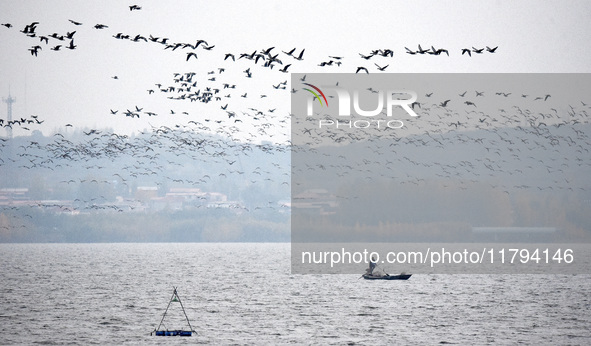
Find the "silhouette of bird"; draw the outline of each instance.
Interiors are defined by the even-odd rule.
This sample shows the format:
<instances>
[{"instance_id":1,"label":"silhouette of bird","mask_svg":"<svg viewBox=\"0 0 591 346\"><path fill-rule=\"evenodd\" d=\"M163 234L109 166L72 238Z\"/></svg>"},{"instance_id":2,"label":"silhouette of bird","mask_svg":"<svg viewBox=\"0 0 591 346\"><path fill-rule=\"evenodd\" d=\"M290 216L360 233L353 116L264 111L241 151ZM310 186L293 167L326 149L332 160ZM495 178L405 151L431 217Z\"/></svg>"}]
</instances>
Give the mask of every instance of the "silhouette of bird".
<instances>
[{"instance_id":1,"label":"silhouette of bird","mask_svg":"<svg viewBox=\"0 0 591 346\"><path fill-rule=\"evenodd\" d=\"M38 51L42 49L42 47L37 45L38 46L34 46L28 50L31 52L31 55L38 56Z\"/></svg>"},{"instance_id":2,"label":"silhouette of bird","mask_svg":"<svg viewBox=\"0 0 591 346\"><path fill-rule=\"evenodd\" d=\"M494 47L495 48L491 48L487 46L486 45L486 50L491 53L495 53L496 49L497 51L498 46Z\"/></svg>"},{"instance_id":3,"label":"silhouette of bird","mask_svg":"<svg viewBox=\"0 0 591 346\"><path fill-rule=\"evenodd\" d=\"M441 53L446 53L448 57L449 55L449 54L448 50L444 49L435 49L432 45L431 47L431 51L427 52L428 54L433 55L441 55Z\"/></svg>"},{"instance_id":4,"label":"silhouette of bird","mask_svg":"<svg viewBox=\"0 0 591 346\"><path fill-rule=\"evenodd\" d=\"M302 61L303 59L303 57L305 49L302 49L302 50L298 56L293 58L297 59L295 60Z\"/></svg>"},{"instance_id":5,"label":"silhouette of bird","mask_svg":"<svg viewBox=\"0 0 591 346\"><path fill-rule=\"evenodd\" d=\"M196 60L198 58L196 53L192 52L188 52L190 53L187 53L186 60L187 61L193 56L194 56Z\"/></svg>"},{"instance_id":6,"label":"silhouette of bird","mask_svg":"<svg viewBox=\"0 0 591 346\"><path fill-rule=\"evenodd\" d=\"M40 23L38 22L33 22L32 24L26 25L24 29L19 32L21 32L25 34L30 36L30 35L34 36L35 34L36 26Z\"/></svg>"},{"instance_id":7,"label":"silhouette of bird","mask_svg":"<svg viewBox=\"0 0 591 346\"><path fill-rule=\"evenodd\" d=\"M288 52L282 51L283 53L289 56L293 56L293 54L296 49L295 46L293 49Z\"/></svg>"},{"instance_id":8,"label":"silhouette of bird","mask_svg":"<svg viewBox=\"0 0 591 346\"><path fill-rule=\"evenodd\" d=\"M413 51L406 47L404 47L406 51L407 55L408 54L414 55L418 53L415 51Z\"/></svg>"},{"instance_id":9,"label":"silhouette of bird","mask_svg":"<svg viewBox=\"0 0 591 346\"><path fill-rule=\"evenodd\" d=\"M374 63L378 69L379 71L383 71L390 65L386 65L382 67L375 63Z\"/></svg>"},{"instance_id":10,"label":"silhouette of bird","mask_svg":"<svg viewBox=\"0 0 591 346\"><path fill-rule=\"evenodd\" d=\"M449 98L448 100L446 100L440 103L440 106L443 107L447 107L448 102L450 102Z\"/></svg>"},{"instance_id":11,"label":"silhouette of bird","mask_svg":"<svg viewBox=\"0 0 591 346\"><path fill-rule=\"evenodd\" d=\"M419 49L415 52L419 54L424 54L428 52L429 50L422 49L421 45L419 43L418 48Z\"/></svg>"},{"instance_id":12,"label":"silhouette of bird","mask_svg":"<svg viewBox=\"0 0 591 346\"><path fill-rule=\"evenodd\" d=\"M286 70L292 65L290 64L286 65L285 64L284 68L279 70L281 72L285 73L289 72Z\"/></svg>"},{"instance_id":13,"label":"silhouette of bird","mask_svg":"<svg viewBox=\"0 0 591 346\"><path fill-rule=\"evenodd\" d=\"M369 73L367 69L368 68L362 67L357 67L357 69L355 73L359 73L361 71L366 71L364 72Z\"/></svg>"},{"instance_id":14,"label":"silhouette of bird","mask_svg":"<svg viewBox=\"0 0 591 346\"><path fill-rule=\"evenodd\" d=\"M72 39L67 47L66 45L65 48L72 50L73 50L78 46L74 45L74 43L73 39Z\"/></svg>"}]
</instances>

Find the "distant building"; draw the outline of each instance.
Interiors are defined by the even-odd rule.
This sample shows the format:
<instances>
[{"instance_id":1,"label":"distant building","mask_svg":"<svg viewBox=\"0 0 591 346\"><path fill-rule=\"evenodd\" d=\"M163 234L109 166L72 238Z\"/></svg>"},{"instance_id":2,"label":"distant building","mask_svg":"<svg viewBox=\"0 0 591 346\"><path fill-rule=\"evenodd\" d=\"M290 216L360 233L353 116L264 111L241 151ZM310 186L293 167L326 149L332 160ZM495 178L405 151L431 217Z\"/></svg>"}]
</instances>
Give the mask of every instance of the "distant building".
<instances>
[{"instance_id":1,"label":"distant building","mask_svg":"<svg viewBox=\"0 0 591 346\"><path fill-rule=\"evenodd\" d=\"M3 188L1 189L0 190L0 201L7 200L5 201L12 200L28 200L29 198L28 194L29 190L28 188Z\"/></svg>"},{"instance_id":2,"label":"distant building","mask_svg":"<svg viewBox=\"0 0 591 346\"><path fill-rule=\"evenodd\" d=\"M158 187L154 186L155 187L149 186L138 186L136 190L135 195L135 199L145 202L149 201L151 198L155 198L158 197Z\"/></svg>"},{"instance_id":3,"label":"distant building","mask_svg":"<svg viewBox=\"0 0 591 346\"><path fill-rule=\"evenodd\" d=\"M339 203L336 201L336 197L324 189L310 189L294 196L290 205L291 208L300 209L306 209L317 212L321 215L326 215L335 214Z\"/></svg>"},{"instance_id":4,"label":"distant building","mask_svg":"<svg viewBox=\"0 0 591 346\"><path fill-rule=\"evenodd\" d=\"M163 197L154 197L150 199L148 203L149 205L149 209L153 211L158 211L166 209L171 210L182 210L183 206L184 198L176 196L167 196Z\"/></svg>"},{"instance_id":5,"label":"distant building","mask_svg":"<svg viewBox=\"0 0 591 346\"><path fill-rule=\"evenodd\" d=\"M204 206L209 207L213 204L219 204L226 208L226 204L232 204L227 201L227 195L217 192L204 192L197 188L172 188L163 196L158 196L158 189L155 187L138 187L136 194L136 199L140 200L148 205L148 209L155 211L167 209L172 210L182 210L187 208Z\"/></svg>"}]
</instances>

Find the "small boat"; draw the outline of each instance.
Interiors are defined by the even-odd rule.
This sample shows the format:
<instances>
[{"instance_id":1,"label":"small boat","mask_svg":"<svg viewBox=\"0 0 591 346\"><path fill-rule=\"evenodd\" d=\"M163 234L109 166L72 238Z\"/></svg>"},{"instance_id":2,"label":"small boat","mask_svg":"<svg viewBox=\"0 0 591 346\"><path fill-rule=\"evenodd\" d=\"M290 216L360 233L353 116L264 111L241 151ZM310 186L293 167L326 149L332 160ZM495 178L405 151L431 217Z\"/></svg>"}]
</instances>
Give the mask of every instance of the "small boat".
<instances>
[{"instance_id":1,"label":"small boat","mask_svg":"<svg viewBox=\"0 0 591 346\"><path fill-rule=\"evenodd\" d=\"M383 275L363 274L362 277L367 280L407 280L413 275L411 274L407 274L401 273L403 274L395 275L391 275L389 274Z\"/></svg>"},{"instance_id":2,"label":"small boat","mask_svg":"<svg viewBox=\"0 0 591 346\"><path fill-rule=\"evenodd\" d=\"M403 272L398 275L391 275L385 272L384 268L380 268L380 274L374 274L374 271L378 266L376 257L372 256L371 260L369 263L369 268L367 268L365 273L360 278L362 277L367 280L408 280L413 274L407 274Z\"/></svg>"}]
</instances>

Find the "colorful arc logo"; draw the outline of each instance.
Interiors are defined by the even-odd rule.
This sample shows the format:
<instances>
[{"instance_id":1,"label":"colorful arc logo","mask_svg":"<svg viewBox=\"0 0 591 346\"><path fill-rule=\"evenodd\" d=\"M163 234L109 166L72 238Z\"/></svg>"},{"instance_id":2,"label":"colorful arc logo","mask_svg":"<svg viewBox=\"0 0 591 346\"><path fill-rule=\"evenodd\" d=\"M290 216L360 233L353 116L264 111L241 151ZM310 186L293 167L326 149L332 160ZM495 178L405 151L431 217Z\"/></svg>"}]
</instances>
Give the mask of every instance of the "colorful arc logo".
<instances>
[{"instance_id":1,"label":"colorful arc logo","mask_svg":"<svg viewBox=\"0 0 591 346\"><path fill-rule=\"evenodd\" d=\"M319 95L314 91L307 88L304 88L304 90L308 91L314 95L319 101L322 106L322 101L323 98L327 107L328 107L328 103L326 98L323 92L317 87L311 84L307 83L302 83L305 85L309 86L314 89L322 96L322 99L321 99Z\"/></svg>"}]
</instances>

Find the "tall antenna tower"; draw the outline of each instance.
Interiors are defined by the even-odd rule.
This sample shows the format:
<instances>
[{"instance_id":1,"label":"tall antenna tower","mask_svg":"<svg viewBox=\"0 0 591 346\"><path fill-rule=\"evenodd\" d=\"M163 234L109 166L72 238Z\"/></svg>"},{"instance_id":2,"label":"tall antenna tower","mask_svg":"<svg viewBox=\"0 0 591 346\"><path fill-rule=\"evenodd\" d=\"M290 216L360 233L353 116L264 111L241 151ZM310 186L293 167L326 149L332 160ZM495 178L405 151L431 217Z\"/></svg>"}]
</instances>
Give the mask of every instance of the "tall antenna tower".
<instances>
[{"instance_id":1,"label":"tall antenna tower","mask_svg":"<svg viewBox=\"0 0 591 346\"><path fill-rule=\"evenodd\" d=\"M12 117L12 104L16 102L15 98L11 97L10 92L10 87L9 89L9 94L8 98L2 98L2 101L7 104L7 124L5 125L11 125ZM11 126L6 126L7 132L9 139L13 139L12 128Z\"/></svg>"}]
</instances>

